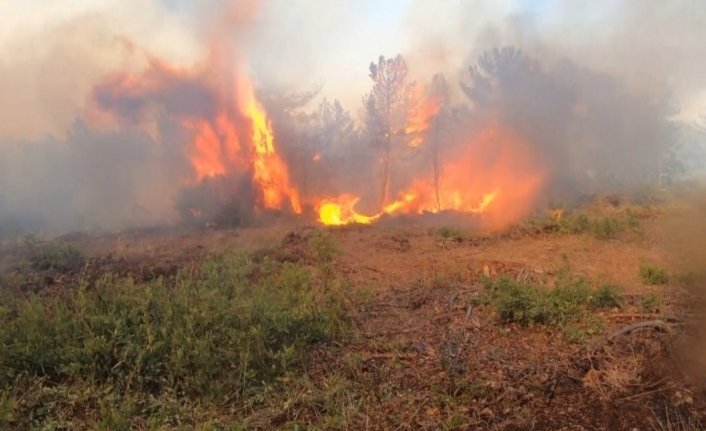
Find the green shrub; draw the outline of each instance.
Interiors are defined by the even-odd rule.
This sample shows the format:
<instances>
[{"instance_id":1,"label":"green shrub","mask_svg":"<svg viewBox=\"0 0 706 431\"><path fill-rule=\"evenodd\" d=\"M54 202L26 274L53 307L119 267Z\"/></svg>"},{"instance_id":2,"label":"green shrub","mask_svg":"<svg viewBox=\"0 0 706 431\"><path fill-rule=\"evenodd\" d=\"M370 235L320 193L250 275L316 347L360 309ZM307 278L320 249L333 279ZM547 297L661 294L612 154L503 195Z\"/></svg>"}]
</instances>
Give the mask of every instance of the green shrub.
<instances>
[{"instance_id":1,"label":"green shrub","mask_svg":"<svg viewBox=\"0 0 706 431\"><path fill-rule=\"evenodd\" d=\"M342 250L340 246L336 241L334 237L331 233L324 231L317 231L309 238L308 243L309 249L314 259L320 263L332 263L337 255L341 254Z\"/></svg>"},{"instance_id":2,"label":"green shrub","mask_svg":"<svg viewBox=\"0 0 706 431\"><path fill-rule=\"evenodd\" d=\"M586 214L582 213L565 212L559 220L559 232L567 234L578 234L586 232L591 228L591 222L589 218Z\"/></svg>"},{"instance_id":3,"label":"green shrub","mask_svg":"<svg viewBox=\"0 0 706 431\"><path fill-rule=\"evenodd\" d=\"M604 217L593 221L592 227L593 231L595 237L599 239L611 239L616 237L618 233L622 231L623 227L621 223L616 218L609 216Z\"/></svg>"},{"instance_id":4,"label":"green shrub","mask_svg":"<svg viewBox=\"0 0 706 431\"><path fill-rule=\"evenodd\" d=\"M627 223L630 228L634 230L638 229L640 227L640 223L635 213L631 208L627 208L626 213Z\"/></svg>"},{"instance_id":5,"label":"green shrub","mask_svg":"<svg viewBox=\"0 0 706 431\"><path fill-rule=\"evenodd\" d=\"M107 274L91 288L84 283L70 295L50 298L30 297L5 303L0 313L0 422L9 417L5 395L21 375L46 385L86 382L104 400L116 395L117 406L100 405L103 427L125 427L125 419L131 417L131 411L116 407L130 394L146 399L177 396L207 406L244 402L289 373L295 373L307 362L309 344L346 339L350 322L345 289L329 289L326 294L311 287L309 268L286 263L256 283L249 281L256 267L248 254L230 253L208 258L194 274L184 271L179 272L173 286L167 286L161 278L142 285ZM70 397L83 399L83 389L69 389ZM25 412L14 414L14 418L27 417Z\"/></svg>"},{"instance_id":6,"label":"green shrub","mask_svg":"<svg viewBox=\"0 0 706 431\"><path fill-rule=\"evenodd\" d=\"M619 289L617 286L609 284L602 284L595 292L591 300L591 306L594 308L621 308Z\"/></svg>"},{"instance_id":7,"label":"green shrub","mask_svg":"<svg viewBox=\"0 0 706 431\"><path fill-rule=\"evenodd\" d=\"M607 216L592 220L586 213L565 212L559 220L558 225L558 232L566 234L579 234L588 232L592 232L595 237L599 239L608 239L615 238L619 232L623 231L623 225L619 220L611 216Z\"/></svg>"},{"instance_id":8,"label":"green shrub","mask_svg":"<svg viewBox=\"0 0 706 431\"><path fill-rule=\"evenodd\" d=\"M640 268L640 277L643 283L647 285L664 285L670 282L670 275L665 269L654 264L643 264Z\"/></svg>"},{"instance_id":9,"label":"green shrub","mask_svg":"<svg viewBox=\"0 0 706 431\"><path fill-rule=\"evenodd\" d=\"M643 313L651 313L656 311L656 309L661 305L661 300L658 296L651 294L652 295L647 295L641 298L641 309Z\"/></svg>"},{"instance_id":10,"label":"green shrub","mask_svg":"<svg viewBox=\"0 0 706 431\"><path fill-rule=\"evenodd\" d=\"M582 278L570 279L558 279L556 284L552 289L530 284L518 282L509 278L491 279L487 277L484 281L486 289L485 301L493 306L501 319L522 324L544 324L560 326L570 322L581 321L590 308L600 308L617 303L617 294L614 287L602 287L598 289L594 289L587 280Z\"/></svg>"},{"instance_id":11,"label":"green shrub","mask_svg":"<svg viewBox=\"0 0 706 431\"><path fill-rule=\"evenodd\" d=\"M322 284L327 288L334 276L335 270L334 264L335 257L343 252L341 248L333 236L329 232L319 231L310 237L308 243L310 252L315 260Z\"/></svg>"},{"instance_id":12,"label":"green shrub","mask_svg":"<svg viewBox=\"0 0 706 431\"><path fill-rule=\"evenodd\" d=\"M439 229L439 234L442 238L451 239L455 241L459 242L463 240L463 235L460 229L453 227L444 226Z\"/></svg>"},{"instance_id":13,"label":"green shrub","mask_svg":"<svg viewBox=\"0 0 706 431\"><path fill-rule=\"evenodd\" d=\"M65 241L58 240L46 242L41 242L32 236L27 236L24 240L22 248L24 258L28 261L32 269L37 270L54 270L63 272L78 269L85 263L85 259L82 253L75 245Z\"/></svg>"}]
</instances>

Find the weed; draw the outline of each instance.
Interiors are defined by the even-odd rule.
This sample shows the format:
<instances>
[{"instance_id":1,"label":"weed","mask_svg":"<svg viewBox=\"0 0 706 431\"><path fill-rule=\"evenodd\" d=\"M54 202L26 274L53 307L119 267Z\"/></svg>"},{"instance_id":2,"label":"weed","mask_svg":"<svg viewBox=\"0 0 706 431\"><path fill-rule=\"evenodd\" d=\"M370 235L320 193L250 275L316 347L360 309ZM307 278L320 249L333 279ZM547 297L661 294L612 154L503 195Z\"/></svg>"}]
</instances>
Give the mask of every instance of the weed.
<instances>
[{"instance_id":1,"label":"weed","mask_svg":"<svg viewBox=\"0 0 706 431\"><path fill-rule=\"evenodd\" d=\"M580 213L565 212L559 220L559 225L558 229L560 233L571 234L579 234L588 231L591 227L591 222L589 218L586 214Z\"/></svg>"},{"instance_id":2,"label":"weed","mask_svg":"<svg viewBox=\"0 0 706 431\"><path fill-rule=\"evenodd\" d=\"M446 274L442 272L437 272L425 283L429 289L445 289L451 287L453 284L451 278Z\"/></svg>"},{"instance_id":3,"label":"weed","mask_svg":"<svg viewBox=\"0 0 706 431\"><path fill-rule=\"evenodd\" d=\"M657 295L652 294L642 297L641 302L641 309L643 313L652 313L656 311L661 304L661 300Z\"/></svg>"},{"instance_id":4,"label":"weed","mask_svg":"<svg viewBox=\"0 0 706 431\"><path fill-rule=\"evenodd\" d=\"M549 215L545 213L539 213L531 216L524 220L524 221L520 227L527 230L540 231L548 230L552 227L556 228L556 219L553 217L549 217Z\"/></svg>"},{"instance_id":5,"label":"weed","mask_svg":"<svg viewBox=\"0 0 706 431\"><path fill-rule=\"evenodd\" d=\"M0 394L0 427L5 428L13 421L13 417L12 413L15 407L15 401L8 392L2 391Z\"/></svg>"},{"instance_id":6,"label":"weed","mask_svg":"<svg viewBox=\"0 0 706 431\"><path fill-rule=\"evenodd\" d=\"M568 278L558 279L554 288L547 288L530 284L518 282L510 278L490 279L484 279L486 290L485 301L493 305L499 317L504 320L517 322L523 324L543 324L559 326L572 322L580 322L585 316L589 308L602 307L607 295L612 299L613 290L595 289L583 278L572 279Z\"/></svg>"},{"instance_id":7,"label":"weed","mask_svg":"<svg viewBox=\"0 0 706 431\"><path fill-rule=\"evenodd\" d=\"M565 326L562 332L564 341L570 344L585 344L588 337L602 333L605 328L605 320L599 317L590 315L585 317L582 321Z\"/></svg>"},{"instance_id":8,"label":"weed","mask_svg":"<svg viewBox=\"0 0 706 431\"><path fill-rule=\"evenodd\" d=\"M330 233L325 231L320 230L311 235L308 241L309 249L316 261L322 263L332 263L337 255L341 255L342 251L340 246L336 241L334 236Z\"/></svg>"},{"instance_id":9,"label":"weed","mask_svg":"<svg viewBox=\"0 0 706 431\"><path fill-rule=\"evenodd\" d=\"M670 282L670 276L667 270L655 264L651 264L645 263L640 266L640 277L642 281L645 285L664 285Z\"/></svg>"},{"instance_id":10,"label":"weed","mask_svg":"<svg viewBox=\"0 0 706 431\"><path fill-rule=\"evenodd\" d=\"M601 239L611 239L616 237L618 233L622 231L623 227L621 223L616 218L609 216L604 217L593 221L592 226L593 233L596 238Z\"/></svg>"},{"instance_id":11,"label":"weed","mask_svg":"<svg viewBox=\"0 0 706 431\"><path fill-rule=\"evenodd\" d=\"M566 327L563 331L563 338L567 343L572 344L582 344L585 340L585 333L579 328L575 326L571 325Z\"/></svg>"},{"instance_id":12,"label":"weed","mask_svg":"<svg viewBox=\"0 0 706 431\"><path fill-rule=\"evenodd\" d=\"M629 227L633 230L635 230L639 229L640 225L639 221L635 213L631 208L627 208L625 212L626 213L627 223Z\"/></svg>"},{"instance_id":13,"label":"weed","mask_svg":"<svg viewBox=\"0 0 706 431\"><path fill-rule=\"evenodd\" d=\"M463 239L463 235L460 229L452 227L444 226L439 229L439 235L443 238L447 239L451 239L457 242L461 242Z\"/></svg>"},{"instance_id":14,"label":"weed","mask_svg":"<svg viewBox=\"0 0 706 431\"><path fill-rule=\"evenodd\" d=\"M602 284L595 292L591 299L591 306L594 308L620 308L621 306L620 300L619 287L611 284Z\"/></svg>"},{"instance_id":15,"label":"weed","mask_svg":"<svg viewBox=\"0 0 706 431\"><path fill-rule=\"evenodd\" d=\"M323 231L318 231L309 238L308 244L310 252L313 256L319 270L324 287L328 287L334 275L334 263L336 256L343 252L340 246L331 233Z\"/></svg>"},{"instance_id":16,"label":"weed","mask_svg":"<svg viewBox=\"0 0 706 431\"><path fill-rule=\"evenodd\" d=\"M42 242L30 235L25 237L22 246L23 255L27 260L33 270L54 270L62 272L73 270L81 267L85 261L83 254L76 246L68 242L58 240L47 242Z\"/></svg>"}]
</instances>

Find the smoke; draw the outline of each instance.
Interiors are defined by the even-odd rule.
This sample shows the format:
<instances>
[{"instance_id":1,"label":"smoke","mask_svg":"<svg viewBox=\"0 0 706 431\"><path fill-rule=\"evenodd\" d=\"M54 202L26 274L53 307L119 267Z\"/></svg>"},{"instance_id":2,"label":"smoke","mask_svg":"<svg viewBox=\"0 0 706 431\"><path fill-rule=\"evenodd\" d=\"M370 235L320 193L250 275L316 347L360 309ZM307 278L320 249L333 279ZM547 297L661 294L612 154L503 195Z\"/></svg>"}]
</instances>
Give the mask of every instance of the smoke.
<instances>
[{"instance_id":1,"label":"smoke","mask_svg":"<svg viewBox=\"0 0 706 431\"><path fill-rule=\"evenodd\" d=\"M691 115L695 107L702 108L704 90L703 77L706 70L702 24L706 18L706 5L699 1L683 0L666 3L655 0L601 0L588 4L577 1L501 1L484 3L444 1L439 5L421 0L412 3L405 26L410 45L416 48L410 54L419 61L418 68L432 74L442 70L454 75L465 66L472 65L483 51L502 46L514 46L548 66L567 60L597 73L604 73L618 78L633 91L650 94L659 94L671 90L683 103Z\"/></svg>"},{"instance_id":2,"label":"smoke","mask_svg":"<svg viewBox=\"0 0 706 431\"><path fill-rule=\"evenodd\" d=\"M183 199L197 201L198 189L212 196L229 181L213 180L207 185L199 184L205 169L232 179L233 189L241 190L242 200L225 205L225 209L259 202L246 173L254 169L242 160L254 126L235 101L251 90L241 76L250 77L259 94L297 94L324 84L317 98L304 98L297 106L275 97L266 105L280 152L296 187L315 193L355 192L363 196L376 196L379 153L370 147L358 114L362 97L372 86L366 66L380 56L404 55L412 78L424 84L442 72L449 84L450 105L469 104L471 119L447 138L446 151L472 159L475 153L467 148L487 117L499 122L525 144L545 178L543 195L610 184L637 182L663 175L672 154L666 151L677 138L668 117L692 118L703 102L706 61L702 24L706 19L706 4L693 0L664 3L656 0L579 2L512 0L477 2L415 0L391 2L212 0L197 3L177 0L103 0L99 2L74 2L70 8L35 1L23 6L0 5L0 16L7 17L0 27L0 107L5 114L0 119L0 225L6 230L40 229L52 233L91 228L113 229L178 220L190 211ZM344 133L322 134L313 119L322 99L339 101L357 128L347 125ZM393 163L398 189L408 187L421 170L428 177L430 153L423 149L414 160ZM506 46L515 47L516 62L497 57L501 68L470 73L485 53ZM503 172L498 166L478 166L476 160L467 168L482 172ZM215 136L217 146L198 147L196 137ZM213 198L205 212L217 211L219 198ZM481 95L478 84L483 81L489 90ZM430 133L424 145L430 148L435 138Z\"/></svg>"},{"instance_id":3,"label":"smoke","mask_svg":"<svg viewBox=\"0 0 706 431\"><path fill-rule=\"evenodd\" d=\"M411 67L423 81L441 70L451 81L461 82L461 88L455 88L455 100L466 101L470 98L477 115L498 114L507 126L527 140L551 171L548 193L572 194L578 190L591 191L607 186L618 187L646 181L660 181L679 169L679 156L685 152L679 146L690 126L675 120L691 122L702 107L706 61L701 54L706 46L700 24L706 16L706 4L687 0L666 4L656 1L597 1L588 5L577 2L525 2L503 1L483 4L447 2L440 6L422 1L414 2L406 24L408 36L416 50L410 55ZM513 47L505 56L498 48Z\"/></svg>"}]
</instances>

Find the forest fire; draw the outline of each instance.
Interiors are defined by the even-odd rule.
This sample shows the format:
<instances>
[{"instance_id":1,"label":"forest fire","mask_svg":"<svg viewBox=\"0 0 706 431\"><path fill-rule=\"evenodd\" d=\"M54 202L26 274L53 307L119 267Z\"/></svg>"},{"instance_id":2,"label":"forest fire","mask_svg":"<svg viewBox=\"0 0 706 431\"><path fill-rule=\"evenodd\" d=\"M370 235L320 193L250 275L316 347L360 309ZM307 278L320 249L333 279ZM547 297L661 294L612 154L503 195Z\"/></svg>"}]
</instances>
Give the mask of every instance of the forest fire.
<instances>
[{"instance_id":1,"label":"forest fire","mask_svg":"<svg viewBox=\"0 0 706 431\"><path fill-rule=\"evenodd\" d=\"M155 105L175 119L190 137L191 143L186 150L193 174L186 184L211 184L217 202L210 204L214 211L249 211L257 214L265 210L282 210L302 216L305 207L313 209L323 225L372 224L385 215L438 213L451 210L463 214L483 214L489 227L501 227L522 217L532 206L543 182L543 174L528 145L500 122L485 121L479 130L462 130L441 147L439 133L429 136L430 127L441 127L434 122L446 101L442 91L430 96L422 85L409 85L404 104L398 107L400 123L392 124L392 117L379 116L387 111L377 104L375 113L385 126L382 132L387 146L383 200L372 214L361 214L354 208L361 199L358 191L368 195L371 190L330 189L325 192L307 192L296 178L290 177L290 163L297 163L298 157L284 158L277 150L278 144L270 117L256 96L252 82L237 63L225 61L215 49L205 63L192 69L175 68L151 57L145 71L136 76L127 74L110 79L94 89L94 98L100 107L124 123L145 125ZM419 167L392 160L392 165L405 172L403 180L397 179L392 190L388 171L391 146L420 148L421 154L433 149L433 165ZM202 211L202 202L197 199L186 207L192 219L208 223L212 211ZM334 158L323 160L318 151L309 156L317 164L336 163ZM235 178L248 178L253 190L244 194L242 183L236 184ZM399 125L404 128L405 134L392 136L389 132ZM180 92L190 94L183 100L173 95ZM382 67L394 67L385 61Z\"/></svg>"}]
</instances>

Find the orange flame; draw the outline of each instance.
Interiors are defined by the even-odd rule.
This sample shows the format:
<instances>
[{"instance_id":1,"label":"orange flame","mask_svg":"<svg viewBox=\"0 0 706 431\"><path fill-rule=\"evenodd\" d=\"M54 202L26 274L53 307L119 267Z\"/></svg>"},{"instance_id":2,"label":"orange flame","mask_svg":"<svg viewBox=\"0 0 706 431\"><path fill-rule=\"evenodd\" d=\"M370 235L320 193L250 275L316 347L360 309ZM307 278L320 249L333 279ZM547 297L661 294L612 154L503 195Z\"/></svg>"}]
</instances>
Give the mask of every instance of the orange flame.
<instances>
[{"instance_id":1,"label":"orange flame","mask_svg":"<svg viewBox=\"0 0 706 431\"><path fill-rule=\"evenodd\" d=\"M319 221L326 225L344 225L352 223L365 224L369 224L377 220L384 214L392 214L403 208L414 199L413 195L404 196L401 200L396 201L386 206L382 212L371 216L367 216L357 213L354 208L355 205L361 198L350 195L342 195L335 199L326 199L318 205Z\"/></svg>"},{"instance_id":2,"label":"orange flame","mask_svg":"<svg viewBox=\"0 0 706 431\"><path fill-rule=\"evenodd\" d=\"M419 85L414 85L412 95L412 109L406 120L405 131L405 135L413 135L412 140L407 144L411 147L418 147L423 141L424 137L423 135L430 126L433 119L438 113L440 108L440 101L433 98L426 98L423 93L423 87Z\"/></svg>"},{"instance_id":3,"label":"orange flame","mask_svg":"<svg viewBox=\"0 0 706 431\"><path fill-rule=\"evenodd\" d=\"M293 212L301 214L301 205L298 193L291 185L287 166L276 152L274 135L267 114L255 96L253 85L236 60L223 54L227 51L213 45L208 61L193 68L175 67L147 54L148 63L146 69L139 75L125 74L114 76L94 88L94 99L103 111L114 115L118 120L148 128L153 127L149 123L150 110L157 106L173 114L194 136L189 155L197 182L210 177L249 170L255 183L261 192L261 207L280 210L289 204ZM172 96L187 88L194 101L186 101Z\"/></svg>"},{"instance_id":4,"label":"orange flame","mask_svg":"<svg viewBox=\"0 0 706 431\"><path fill-rule=\"evenodd\" d=\"M285 201L289 200L292 210L297 214L301 214L301 207L297 191L289 183L288 169L284 161L275 152L273 132L270 123L264 110L254 96L251 84L247 81L243 80L242 86L244 91L244 98L239 101L242 110L252 123L252 142L255 152L255 158L253 162L254 171L253 179L261 188L264 199L264 207L272 209L281 209Z\"/></svg>"}]
</instances>

